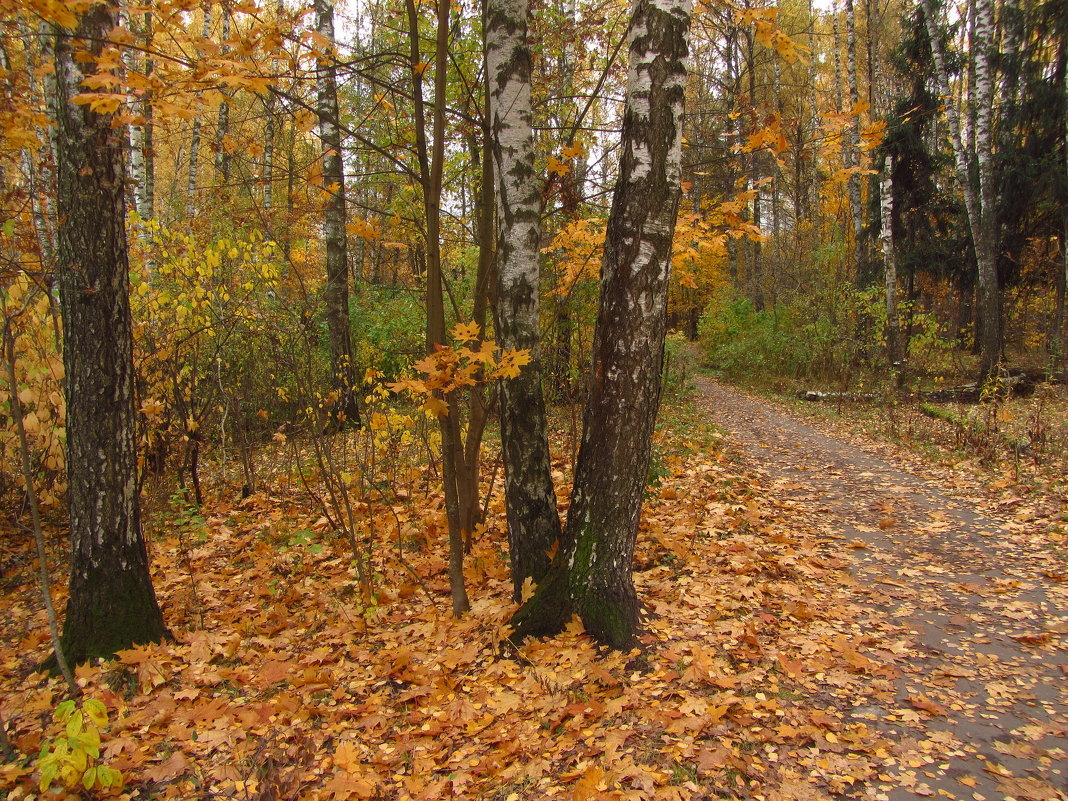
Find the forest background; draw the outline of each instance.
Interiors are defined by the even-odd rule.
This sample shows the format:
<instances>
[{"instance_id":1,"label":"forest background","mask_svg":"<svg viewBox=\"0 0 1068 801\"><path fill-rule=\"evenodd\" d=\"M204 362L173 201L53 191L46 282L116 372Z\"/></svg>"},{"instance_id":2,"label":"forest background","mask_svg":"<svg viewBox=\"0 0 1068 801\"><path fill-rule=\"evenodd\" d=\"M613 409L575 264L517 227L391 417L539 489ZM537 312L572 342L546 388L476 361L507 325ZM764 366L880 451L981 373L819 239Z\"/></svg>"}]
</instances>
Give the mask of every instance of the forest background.
<instances>
[{"instance_id":1,"label":"forest background","mask_svg":"<svg viewBox=\"0 0 1068 801\"><path fill-rule=\"evenodd\" d=\"M250 2L126 4L97 47L74 55L94 68L73 101L105 116L124 139L138 484L147 512L185 525L223 497L253 498L280 479L319 512L314 523L286 535L289 546L313 546L326 529L341 538L361 610L374 608L388 571L411 578L411 593L428 589L404 556L450 531L450 591L454 610L463 611L464 557L484 535L499 460L482 458L484 432L494 447L495 385L522 373L524 352L494 348L493 335L495 219L483 9L461 3L442 21L432 3L364 3L336 8L321 0L312 9ZM857 5L711 3L694 8L682 152L682 199L672 247L667 371L689 339L709 364L730 377L849 392L917 392L978 377L995 393L1014 367L1041 379L1063 378L1066 361L1065 283L1068 274L1067 11L1063 0L951 4L865 1ZM587 391L609 207L618 175L630 8L618 2L538 3L531 16L534 151L541 226L540 358L545 395L572 433L553 472L567 476L577 447L577 414ZM67 490L63 347L57 280L60 213L54 30L75 27L87 4L36 1L1 3L3 96L0 110L6 425L0 444L4 490L20 521L37 505L46 526L63 519ZM460 506L423 518L408 507L451 469ZM447 407L455 428L432 425ZM397 548L387 567L378 539Z\"/></svg>"}]
</instances>

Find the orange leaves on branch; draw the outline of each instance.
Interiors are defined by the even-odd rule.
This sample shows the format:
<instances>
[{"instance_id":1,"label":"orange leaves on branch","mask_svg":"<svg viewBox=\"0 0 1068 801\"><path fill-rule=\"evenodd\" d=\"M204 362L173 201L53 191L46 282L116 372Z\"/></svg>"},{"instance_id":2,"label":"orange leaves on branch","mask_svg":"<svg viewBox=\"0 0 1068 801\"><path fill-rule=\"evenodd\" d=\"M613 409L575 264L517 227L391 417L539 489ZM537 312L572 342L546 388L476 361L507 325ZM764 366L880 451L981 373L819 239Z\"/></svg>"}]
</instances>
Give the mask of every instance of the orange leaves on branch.
<instances>
[{"instance_id":1,"label":"orange leaves on branch","mask_svg":"<svg viewBox=\"0 0 1068 801\"><path fill-rule=\"evenodd\" d=\"M882 142L885 136L887 129L887 124L885 120L879 120L861 129L860 133L861 139L861 147L865 150L871 151L878 147Z\"/></svg>"},{"instance_id":2,"label":"orange leaves on branch","mask_svg":"<svg viewBox=\"0 0 1068 801\"><path fill-rule=\"evenodd\" d=\"M794 41L790 36L783 32L777 23L779 9L776 5L762 8L739 8L735 10L736 17L740 25L754 27L756 40L764 46L775 51L781 56L791 63L802 59L807 48Z\"/></svg>"},{"instance_id":3,"label":"orange leaves on branch","mask_svg":"<svg viewBox=\"0 0 1068 801\"><path fill-rule=\"evenodd\" d=\"M448 414L448 405L443 397L463 387L473 387L499 379L513 378L519 375L521 368L530 361L530 351L513 349L499 350L491 340L480 341L481 330L477 322L457 323L452 332L456 346L437 344L434 352L412 365L417 372L425 374L423 378L408 378L388 385L394 392L407 392L421 400L424 411L431 416L443 416Z\"/></svg>"},{"instance_id":4,"label":"orange leaves on branch","mask_svg":"<svg viewBox=\"0 0 1068 801\"><path fill-rule=\"evenodd\" d=\"M565 176L570 172L570 168L567 164L552 156L549 156L547 169L550 174L556 174L560 176Z\"/></svg>"},{"instance_id":5,"label":"orange leaves on branch","mask_svg":"<svg viewBox=\"0 0 1068 801\"><path fill-rule=\"evenodd\" d=\"M788 150L789 146L781 128L781 117L777 114L772 116L765 126L748 137L745 145L742 149L743 152L751 152L766 148L777 156Z\"/></svg>"},{"instance_id":6,"label":"orange leaves on branch","mask_svg":"<svg viewBox=\"0 0 1068 801\"><path fill-rule=\"evenodd\" d=\"M382 234L379 228L374 222L358 217L352 217L346 225L346 229L349 233L366 240L376 240L381 239Z\"/></svg>"},{"instance_id":7,"label":"orange leaves on branch","mask_svg":"<svg viewBox=\"0 0 1068 801\"><path fill-rule=\"evenodd\" d=\"M79 105L88 105L91 111L101 114L110 114L116 112L126 100L125 96L121 94L90 92L79 94L73 97L73 102Z\"/></svg>"},{"instance_id":8,"label":"orange leaves on branch","mask_svg":"<svg viewBox=\"0 0 1068 801\"><path fill-rule=\"evenodd\" d=\"M548 246L543 249L542 253L555 253L557 257L558 278L552 293L556 295L567 296L584 280L592 280L597 278L603 253L606 220L594 217L571 221L559 231Z\"/></svg>"}]
</instances>

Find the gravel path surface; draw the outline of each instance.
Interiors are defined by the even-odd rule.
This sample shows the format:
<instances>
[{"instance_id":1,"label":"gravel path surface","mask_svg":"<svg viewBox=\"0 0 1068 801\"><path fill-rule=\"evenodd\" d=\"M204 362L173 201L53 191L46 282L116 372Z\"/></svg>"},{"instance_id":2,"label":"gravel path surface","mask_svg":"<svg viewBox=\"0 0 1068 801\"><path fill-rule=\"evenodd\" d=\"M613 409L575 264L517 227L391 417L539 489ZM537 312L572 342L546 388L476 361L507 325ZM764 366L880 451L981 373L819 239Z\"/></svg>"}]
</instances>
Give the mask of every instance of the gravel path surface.
<instances>
[{"instance_id":1,"label":"gravel path surface","mask_svg":"<svg viewBox=\"0 0 1068 801\"><path fill-rule=\"evenodd\" d=\"M753 467L768 474L776 500L817 522L825 534L842 540L843 555L852 560L857 592L874 621L886 620L906 634L897 652L888 655L897 670L889 702L860 701L850 715L884 731L905 746L899 768L881 777L881 784L851 788L846 797L898 800L920 798L1037 801L1068 801L1068 573L1063 558L1023 523L988 518L964 501L950 496L942 485L820 431L781 406L699 376L699 401Z\"/></svg>"}]
</instances>

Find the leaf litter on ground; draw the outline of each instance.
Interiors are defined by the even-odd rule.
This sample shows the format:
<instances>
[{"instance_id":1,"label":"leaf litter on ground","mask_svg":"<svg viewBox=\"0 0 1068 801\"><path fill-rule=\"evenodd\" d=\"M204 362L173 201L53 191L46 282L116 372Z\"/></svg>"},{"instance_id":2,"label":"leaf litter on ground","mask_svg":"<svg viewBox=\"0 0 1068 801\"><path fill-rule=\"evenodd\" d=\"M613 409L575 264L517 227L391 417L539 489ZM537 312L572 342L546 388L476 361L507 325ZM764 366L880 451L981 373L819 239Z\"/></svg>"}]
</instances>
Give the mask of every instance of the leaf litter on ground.
<instances>
[{"instance_id":1,"label":"leaf litter on ground","mask_svg":"<svg viewBox=\"0 0 1068 801\"><path fill-rule=\"evenodd\" d=\"M127 778L123 798L372 799L767 799L884 798L893 786L924 787L922 771L960 744L921 725L955 701L940 679L962 669L948 663L923 691L898 700L894 683L917 649L915 636L888 614L875 614L848 569L855 551L767 476L749 467L706 428L689 421L662 428L656 445L666 464L645 505L635 563L635 582L648 611L640 648L628 653L608 652L591 642L576 619L560 636L510 647L507 623L512 611L501 500L492 499L487 524L466 564L472 612L458 621L449 615L444 513L439 494L414 495L390 510L367 507L364 514L396 519L397 527L375 526L377 587L373 598L362 593L344 541L333 536L308 498L282 483L242 501L218 496L202 508L203 524L192 541L165 530L151 543L155 586L176 641L124 650L115 660L77 669L83 692L106 703L113 723L104 733L104 755ZM17 749L34 755L62 686L33 669L47 654L47 631L33 587L29 549L8 532L3 593L1 710ZM0 769L0 784L11 800L36 794L32 764L24 759ZM1024 800L1046 791L1012 775ZM885 727L886 708L901 727L889 733ZM396 557L398 538L406 550L403 566ZM310 531L321 548L304 547Z\"/></svg>"}]
</instances>

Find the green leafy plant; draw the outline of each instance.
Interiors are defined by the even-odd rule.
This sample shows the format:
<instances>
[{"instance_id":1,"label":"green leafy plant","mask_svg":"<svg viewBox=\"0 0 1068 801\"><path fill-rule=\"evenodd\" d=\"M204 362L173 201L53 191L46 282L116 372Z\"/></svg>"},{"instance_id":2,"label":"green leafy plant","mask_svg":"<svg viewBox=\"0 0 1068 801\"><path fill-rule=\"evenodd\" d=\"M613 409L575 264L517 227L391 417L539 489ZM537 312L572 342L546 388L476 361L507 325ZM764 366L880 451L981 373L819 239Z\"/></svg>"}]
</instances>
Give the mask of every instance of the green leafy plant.
<instances>
[{"instance_id":1,"label":"green leafy plant","mask_svg":"<svg viewBox=\"0 0 1068 801\"><path fill-rule=\"evenodd\" d=\"M37 764L40 774L39 789L45 793L58 779L68 790L80 786L86 790L120 788L123 783L122 773L101 762L101 729L109 722L105 704L89 697L80 704L73 700L62 701L57 707L53 715L54 722L62 727L62 732L50 741L46 741L42 747Z\"/></svg>"}]
</instances>

